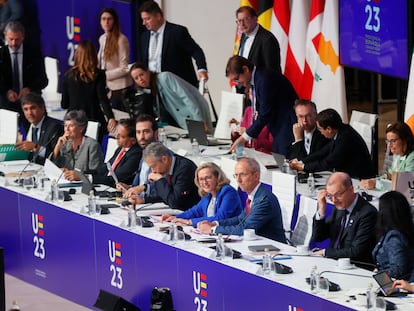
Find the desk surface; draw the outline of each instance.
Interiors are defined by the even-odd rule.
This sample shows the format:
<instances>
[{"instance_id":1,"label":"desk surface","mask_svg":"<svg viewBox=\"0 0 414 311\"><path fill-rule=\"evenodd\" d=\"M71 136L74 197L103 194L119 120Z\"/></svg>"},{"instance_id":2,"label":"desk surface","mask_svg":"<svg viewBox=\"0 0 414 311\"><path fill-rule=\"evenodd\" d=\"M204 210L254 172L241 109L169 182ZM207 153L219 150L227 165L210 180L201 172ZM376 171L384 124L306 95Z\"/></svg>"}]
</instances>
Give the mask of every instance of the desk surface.
<instances>
[{"instance_id":1,"label":"desk surface","mask_svg":"<svg viewBox=\"0 0 414 311\"><path fill-rule=\"evenodd\" d=\"M339 271L334 260L319 257L295 256L295 248L263 238L253 241L240 241L227 244L230 247L248 255L248 246L254 244L270 244L278 246L283 253L292 254L291 258L279 261L293 268L294 273L286 275L274 274L265 277L260 275L260 269L258 265L244 259L216 261L209 244L203 244L192 241L182 241L172 245L166 241L166 235L151 228L139 228L131 229L123 227L127 218L127 211L120 209L112 209L111 214L92 217L82 212L87 196L75 194L73 201L54 204L44 201L45 193L38 191L29 191L13 187L8 188L0 187L0 195L3 201L3 216L0 220L0 242L5 248L7 272L24 280L88 307L93 304L100 289L105 289L134 303L144 310L148 310L150 293L154 286L166 286L172 289L174 305L177 310L202 310L203 303L208 306L207 310L263 310L277 307L284 310L295 307L306 310L325 309L336 310L365 309L354 302L347 301L350 295L362 294L372 281L371 272L359 269ZM324 276L341 286L343 291L331 293L326 298L311 294L305 279L314 265L324 272ZM409 310L414 300L410 298L393 298L401 310ZM252 298L252 292L257 293L260 288L261 297Z\"/></svg>"}]
</instances>

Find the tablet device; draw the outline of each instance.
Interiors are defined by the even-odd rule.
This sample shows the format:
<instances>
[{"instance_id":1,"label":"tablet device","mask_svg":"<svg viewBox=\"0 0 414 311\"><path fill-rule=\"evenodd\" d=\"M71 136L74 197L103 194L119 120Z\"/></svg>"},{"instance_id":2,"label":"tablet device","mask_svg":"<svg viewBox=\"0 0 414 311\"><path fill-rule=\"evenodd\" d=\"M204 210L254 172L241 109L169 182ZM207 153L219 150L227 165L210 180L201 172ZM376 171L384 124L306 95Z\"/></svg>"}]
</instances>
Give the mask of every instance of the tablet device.
<instances>
[{"instance_id":1,"label":"tablet device","mask_svg":"<svg viewBox=\"0 0 414 311\"><path fill-rule=\"evenodd\" d=\"M399 291L399 289L396 289L392 287L393 283L393 281L390 276L386 271L383 271L373 275L373 277L378 284L381 292L385 297L390 297L403 296L408 295L406 294L408 293Z\"/></svg>"},{"instance_id":2,"label":"tablet device","mask_svg":"<svg viewBox=\"0 0 414 311\"><path fill-rule=\"evenodd\" d=\"M268 249L268 251L280 251L280 249L275 246L271 245L252 245L248 246L248 249L253 252L264 252L265 249Z\"/></svg>"}]
</instances>

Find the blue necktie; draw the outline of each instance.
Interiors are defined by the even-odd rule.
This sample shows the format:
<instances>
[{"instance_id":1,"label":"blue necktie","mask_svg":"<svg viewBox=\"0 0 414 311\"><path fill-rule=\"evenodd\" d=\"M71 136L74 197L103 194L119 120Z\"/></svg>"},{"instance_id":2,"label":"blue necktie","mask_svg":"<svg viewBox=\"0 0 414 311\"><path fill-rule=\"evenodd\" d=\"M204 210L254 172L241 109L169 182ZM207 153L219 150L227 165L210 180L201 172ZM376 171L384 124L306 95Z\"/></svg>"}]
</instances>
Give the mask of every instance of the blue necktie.
<instances>
[{"instance_id":1,"label":"blue necktie","mask_svg":"<svg viewBox=\"0 0 414 311\"><path fill-rule=\"evenodd\" d=\"M33 127L32 130L32 142L36 144L38 144L38 130L40 130L36 127Z\"/></svg>"},{"instance_id":2,"label":"blue necktie","mask_svg":"<svg viewBox=\"0 0 414 311\"><path fill-rule=\"evenodd\" d=\"M247 40L247 36L243 34L241 38L240 44L239 51L238 55L241 56L243 56L244 49L246 40Z\"/></svg>"}]
</instances>

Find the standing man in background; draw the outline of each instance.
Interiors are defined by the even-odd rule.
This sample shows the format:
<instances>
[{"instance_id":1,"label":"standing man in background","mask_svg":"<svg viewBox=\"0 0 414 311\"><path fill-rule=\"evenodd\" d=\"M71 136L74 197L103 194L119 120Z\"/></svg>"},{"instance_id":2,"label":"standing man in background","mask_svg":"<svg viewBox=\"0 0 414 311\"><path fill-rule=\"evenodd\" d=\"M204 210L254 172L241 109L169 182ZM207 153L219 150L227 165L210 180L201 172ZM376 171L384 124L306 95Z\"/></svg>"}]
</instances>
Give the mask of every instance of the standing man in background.
<instances>
[{"instance_id":1,"label":"standing man in background","mask_svg":"<svg viewBox=\"0 0 414 311\"><path fill-rule=\"evenodd\" d=\"M24 45L25 34L25 30L22 24L17 21L12 21L7 24L5 30L5 38L7 45L0 48L0 108L2 108L18 112L20 113L20 121L27 123L24 117L20 102L21 98L31 92L41 94L41 90L47 86L48 82L45 70L44 59L40 50Z\"/></svg>"},{"instance_id":2,"label":"standing man in background","mask_svg":"<svg viewBox=\"0 0 414 311\"><path fill-rule=\"evenodd\" d=\"M243 6L236 10L236 24L238 25L238 29L242 34L240 41L239 49L237 54L249 60L258 68L267 68L274 69L279 72L281 72L280 59L280 49L279 42L273 34L258 24L258 17L256 12L251 6Z\"/></svg>"},{"instance_id":3,"label":"standing man in background","mask_svg":"<svg viewBox=\"0 0 414 311\"><path fill-rule=\"evenodd\" d=\"M141 34L141 41L138 48L138 60L147 66L151 71L158 72L169 71L179 76L196 87L198 87L198 80L203 79L208 80L207 68L205 56L203 51L190 35L186 27L168 22L164 19L163 12L155 1L145 1L139 9L143 24L148 29ZM193 59L195 60L198 70L198 79L195 72L193 64Z\"/></svg>"}]
</instances>

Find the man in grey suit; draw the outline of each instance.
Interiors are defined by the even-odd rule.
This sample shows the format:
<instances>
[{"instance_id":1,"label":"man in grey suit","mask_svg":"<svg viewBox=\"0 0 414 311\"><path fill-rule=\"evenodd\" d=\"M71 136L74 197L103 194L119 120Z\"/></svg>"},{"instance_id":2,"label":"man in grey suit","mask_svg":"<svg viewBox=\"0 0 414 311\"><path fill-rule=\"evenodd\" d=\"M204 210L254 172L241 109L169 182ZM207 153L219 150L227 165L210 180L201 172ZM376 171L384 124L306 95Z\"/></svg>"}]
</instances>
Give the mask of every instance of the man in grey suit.
<instances>
[{"instance_id":1,"label":"man in grey suit","mask_svg":"<svg viewBox=\"0 0 414 311\"><path fill-rule=\"evenodd\" d=\"M256 234L262 236L284 243L286 243L286 239L283 228L281 211L280 206L276 197L269 189L260 182L260 167L257 161L252 158L240 158L235 167L235 177L240 188L248 194L245 211L238 216L218 221L209 222L207 221L199 222L198 225L200 232L208 234L213 233L217 233L237 235L243 235L245 229L254 229Z\"/></svg>"}]
</instances>

